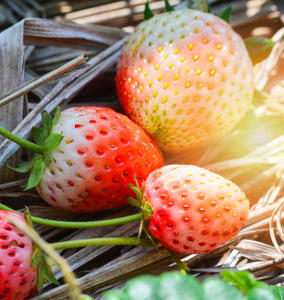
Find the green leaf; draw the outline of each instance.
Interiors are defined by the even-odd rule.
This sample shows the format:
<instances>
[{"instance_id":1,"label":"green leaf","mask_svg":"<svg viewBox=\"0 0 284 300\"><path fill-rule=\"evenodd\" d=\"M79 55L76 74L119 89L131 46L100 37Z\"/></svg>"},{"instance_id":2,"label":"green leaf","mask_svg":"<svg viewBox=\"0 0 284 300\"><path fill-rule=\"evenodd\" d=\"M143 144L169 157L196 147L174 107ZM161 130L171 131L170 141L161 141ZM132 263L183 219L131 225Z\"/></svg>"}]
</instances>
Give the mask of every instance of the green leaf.
<instances>
[{"instance_id":1,"label":"green leaf","mask_svg":"<svg viewBox=\"0 0 284 300\"><path fill-rule=\"evenodd\" d=\"M128 281L124 291L113 290L108 292L104 295L103 299L108 300L173 300L206 300L203 296L202 286L198 280L189 275L183 275L178 272L168 272L159 276L145 275L139 276Z\"/></svg>"},{"instance_id":2,"label":"green leaf","mask_svg":"<svg viewBox=\"0 0 284 300\"><path fill-rule=\"evenodd\" d=\"M29 210L27 206L26 209L24 212L24 217L27 224L30 228L34 229L34 228L31 215Z\"/></svg>"},{"instance_id":3,"label":"green leaf","mask_svg":"<svg viewBox=\"0 0 284 300\"><path fill-rule=\"evenodd\" d=\"M190 9L198 10L204 12L210 12L210 6L207 0L187 0L187 7Z\"/></svg>"},{"instance_id":4,"label":"green leaf","mask_svg":"<svg viewBox=\"0 0 284 300\"><path fill-rule=\"evenodd\" d=\"M159 286L159 280L157 277L149 275L146 275L139 277L129 281L126 285L126 287L124 293L131 299L141 300L156 299L161 299L159 296L160 291Z\"/></svg>"},{"instance_id":5,"label":"green leaf","mask_svg":"<svg viewBox=\"0 0 284 300\"><path fill-rule=\"evenodd\" d=\"M165 8L167 12L174 11L174 8L169 4L168 0L164 0L165 4Z\"/></svg>"},{"instance_id":6,"label":"green leaf","mask_svg":"<svg viewBox=\"0 0 284 300\"><path fill-rule=\"evenodd\" d=\"M275 298L272 292L268 287L264 288L259 287L255 287L248 293L247 298L247 300L275 300Z\"/></svg>"},{"instance_id":7,"label":"green leaf","mask_svg":"<svg viewBox=\"0 0 284 300\"><path fill-rule=\"evenodd\" d=\"M154 15L151 9L150 10L149 1L147 1L145 5L144 14L144 20L147 20L153 17Z\"/></svg>"},{"instance_id":8,"label":"green leaf","mask_svg":"<svg viewBox=\"0 0 284 300\"><path fill-rule=\"evenodd\" d=\"M49 166L49 165L51 162L51 157L49 152L48 151L44 151L43 154L43 158L44 164L45 166Z\"/></svg>"},{"instance_id":9,"label":"green leaf","mask_svg":"<svg viewBox=\"0 0 284 300\"><path fill-rule=\"evenodd\" d=\"M57 122L60 117L61 111L59 106L57 106L56 109L54 117L52 121L52 125L54 126Z\"/></svg>"},{"instance_id":10,"label":"green leaf","mask_svg":"<svg viewBox=\"0 0 284 300\"><path fill-rule=\"evenodd\" d=\"M103 299L106 300L133 300L130 297L124 294L123 293L123 292L116 290L113 290L109 291L105 294L104 295Z\"/></svg>"},{"instance_id":11,"label":"green leaf","mask_svg":"<svg viewBox=\"0 0 284 300\"><path fill-rule=\"evenodd\" d=\"M56 279L52 271L52 269L49 263L48 262L47 257L44 253L42 256L42 262L40 266L40 267L42 270L43 276L46 281L47 279L47 281L57 285L60 285L58 281Z\"/></svg>"},{"instance_id":12,"label":"green leaf","mask_svg":"<svg viewBox=\"0 0 284 300\"><path fill-rule=\"evenodd\" d=\"M137 201L141 203L143 199L143 196L141 192L138 187L136 187L132 184L130 182L129 186L136 195L137 199Z\"/></svg>"},{"instance_id":13,"label":"green leaf","mask_svg":"<svg viewBox=\"0 0 284 300\"><path fill-rule=\"evenodd\" d=\"M220 16L220 18L224 20L225 21L230 24L230 18L232 11L232 6L227 7L225 10L224 10Z\"/></svg>"},{"instance_id":14,"label":"green leaf","mask_svg":"<svg viewBox=\"0 0 284 300\"><path fill-rule=\"evenodd\" d=\"M41 292L44 286L44 280L43 273L41 269L38 269L37 274L37 282L38 290Z\"/></svg>"},{"instance_id":15,"label":"green leaf","mask_svg":"<svg viewBox=\"0 0 284 300\"><path fill-rule=\"evenodd\" d=\"M44 112L43 110L41 114L42 116L42 121L44 133L44 138L47 138L51 133L53 124L52 124L53 122L52 117L48 112L44 110Z\"/></svg>"},{"instance_id":16,"label":"green leaf","mask_svg":"<svg viewBox=\"0 0 284 300\"><path fill-rule=\"evenodd\" d=\"M49 165L51 161L50 152L51 152L58 147L58 146L61 142L63 138L63 136L59 134L52 134L46 138L44 142L43 149L43 158L45 166L47 166Z\"/></svg>"},{"instance_id":17,"label":"green leaf","mask_svg":"<svg viewBox=\"0 0 284 300\"><path fill-rule=\"evenodd\" d=\"M234 273L228 270L220 272L220 274L225 278L223 279L234 284L241 290L246 294L248 294L252 288L257 287L267 287L263 282L257 281L255 277L250 273L245 271L238 271Z\"/></svg>"},{"instance_id":18,"label":"green leaf","mask_svg":"<svg viewBox=\"0 0 284 300\"><path fill-rule=\"evenodd\" d=\"M29 171L32 167L33 163L33 161L28 161L30 162L26 162L20 163L18 167L14 168L9 166L9 168L17 172L21 173L25 173Z\"/></svg>"},{"instance_id":19,"label":"green leaf","mask_svg":"<svg viewBox=\"0 0 284 300\"><path fill-rule=\"evenodd\" d=\"M207 298L203 296L202 286L198 280L193 277L188 275L184 275L178 272L170 272L161 275L160 280L159 291L160 299L163 300L179 299L180 300L206 300L212 298Z\"/></svg>"},{"instance_id":20,"label":"green leaf","mask_svg":"<svg viewBox=\"0 0 284 300\"><path fill-rule=\"evenodd\" d=\"M54 133L54 134L49 135L44 142L44 143L43 147L44 151L52 152L61 142L63 138L63 136L59 134Z\"/></svg>"},{"instance_id":21,"label":"green leaf","mask_svg":"<svg viewBox=\"0 0 284 300\"><path fill-rule=\"evenodd\" d=\"M31 260L31 264L34 268L38 268L39 265L41 261L41 250L37 247L35 247L33 255Z\"/></svg>"},{"instance_id":22,"label":"green leaf","mask_svg":"<svg viewBox=\"0 0 284 300\"><path fill-rule=\"evenodd\" d=\"M31 260L31 264L36 270L37 268L37 281L38 289L41 291L44 285L44 281L42 271L39 267L41 262L41 257L42 253L40 249L34 245L33 244L34 248L34 252Z\"/></svg>"},{"instance_id":23,"label":"green leaf","mask_svg":"<svg viewBox=\"0 0 284 300\"><path fill-rule=\"evenodd\" d=\"M31 169L31 173L29 178L27 186L25 189L26 190L28 190L35 187L39 182L40 181L45 167L44 162L42 159L38 159L36 160L35 160Z\"/></svg>"},{"instance_id":24,"label":"green leaf","mask_svg":"<svg viewBox=\"0 0 284 300\"><path fill-rule=\"evenodd\" d=\"M41 249L36 246L35 247L31 262L32 266L37 269L38 281L38 288L40 292L44 286L44 282L45 283L51 282L57 285L59 285L58 281L57 281L52 272L52 268L48 262L48 256L44 253L43 253Z\"/></svg>"},{"instance_id":25,"label":"green leaf","mask_svg":"<svg viewBox=\"0 0 284 300\"><path fill-rule=\"evenodd\" d=\"M80 295L80 300L94 300L94 298L88 295Z\"/></svg>"},{"instance_id":26,"label":"green leaf","mask_svg":"<svg viewBox=\"0 0 284 300\"><path fill-rule=\"evenodd\" d=\"M270 54L275 43L271 40L267 38L259 37L252 37L250 38L244 39L244 42L246 46L248 52L253 64L255 65L255 64L259 63L267 58Z\"/></svg>"},{"instance_id":27,"label":"green leaf","mask_svg":"<svg viewBox=\"0 0 284 300\"><path fill-rule=\"evenodd\" d=\"M284 300L284 289L282 287L276 286L270 285L272 286L269 286L270 291L271 291L274 296L276 300Z\"/></svg>"},{"instance_id":28,"label":"green leaf","mask_svg":"<svg viewBox=\"0 0 284 300\"><path fill-rule=\"evenodd\" d=\"M208 1L209 0L206 0L208 8L208 11L206 12L211 13L211 7Z\"/></svg>"},{"instance_id":29,"label":"green leaf","mask_svg":"<svg viewBox=\"0 0 284 300\"><path fill-rule=\"evenodd\" d=\"M43 128L37 127L33 127L32 129L32 133L33 139L35 142L37 144L42 146L44 141L44 132Z\"/></svg>"},{"instance_id":30,"label":"green leaf","mask_svg":"<svg viewBox=\"0 0 284 300\"><path fill-rule=\"evenodd\" d=\"M195 278L187 274L182 274L179 272L171 272L165 273L159 276L147 275L139 276L128 281L124 290L115 290L109 291L104 295L103 299L108 300L208 300L229 300L283 300L284 290L283 288L272 286L268 287L267 285L259 281L257 281L253 275L245 271L241 271L234 273L230 271L223 271L227 278L237 283L243 280L251 282L253 286L249 291L248 295L244 296L242 292L237 287L222 279L213 277L205 280L202 284Z\"/></svg>"},{"instance_id":31,"label":"green leaf","mask_svg":"<svg viewBox=\"0 0 284 300\"><path fill-rule=\"evenodd\" d=\"M141 207L141 203L136 199L132 197L128 197L128 199L127 199L130 205L134 206L135 207L140 208Z\"/></svg>"},{"instance_id":32,"label":"green leaf","mask_svg":"<svg viewBox=\"0 0 284 300\"><path fill-rule=\"evenodd\" d=\"M217 300L226 300L230 299L237 300L243 300L243 296L241 292L234 286L223 280L219 278L209 278L203 282L204 298L204 299Z\"/></svg>"},{"instance_id":33,"label":"green leaf","mask_svg":"<svg viewBox=\"0 0 284 300\"><path fill-rule=\"evenodd\" d=\"M177 272L171 272L160 275L162 276L158 277L147 275L141 276L128 282L125 289L124 293L132 300L147 300L151 299L156 300L168 300L172 299L183 300L203 300L202 289L201 285L198 280L190 276L184 275Z\"/></svg>"}]
</instances>

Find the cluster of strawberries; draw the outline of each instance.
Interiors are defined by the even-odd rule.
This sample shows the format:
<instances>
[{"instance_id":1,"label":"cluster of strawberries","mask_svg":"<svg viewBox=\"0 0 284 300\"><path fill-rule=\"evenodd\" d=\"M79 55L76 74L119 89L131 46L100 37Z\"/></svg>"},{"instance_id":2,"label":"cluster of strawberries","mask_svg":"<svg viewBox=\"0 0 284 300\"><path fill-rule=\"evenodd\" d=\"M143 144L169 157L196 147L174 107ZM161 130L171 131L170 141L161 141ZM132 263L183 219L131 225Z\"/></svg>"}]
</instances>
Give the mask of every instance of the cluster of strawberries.
<instances>
[{"instance_id":1,"label":"cluster of strawberries","mask_svg":"<svg viewBox=\"0 0 284 300\"><path fill-rule=\"evenodd\" d=\"M27 168L41 175L37 181L31 180L42 198L54 207L75 212L85 212L98 211L128 204L128 197L135 197L130 184L144 185L143 198L153 207L153 213L149 218L149 228L153 236L167 248L179 253L203 253L213 250L237 235L247 219L249 203L244 194L235 184L207 170L191 165L165 165L162 152L175 153L186 151L209 143L228 133L244 116L250 106L254 89L252 63L242 39L227 22L212 14L194 10L185 10L163 13L143 22L129 38L123 48L118 62L116 81L118 95L127 117L108 108L90 107L70 108L58 115L49 130L35 129L34 139L42 150ZM6 221L7 212L0 211L0 299L24 299L36 285L36 273L31 266L31 257L33 250L30 239Z\"/></svg>"}]
</instances>

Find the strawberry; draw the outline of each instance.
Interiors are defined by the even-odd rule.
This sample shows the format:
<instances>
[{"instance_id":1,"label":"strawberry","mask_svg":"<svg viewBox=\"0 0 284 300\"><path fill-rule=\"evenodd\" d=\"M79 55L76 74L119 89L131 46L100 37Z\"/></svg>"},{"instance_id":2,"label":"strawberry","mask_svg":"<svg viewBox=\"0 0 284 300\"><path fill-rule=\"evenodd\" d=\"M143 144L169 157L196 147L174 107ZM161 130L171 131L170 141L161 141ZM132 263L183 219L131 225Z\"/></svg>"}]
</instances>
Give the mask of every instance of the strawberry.
<instances>
[{"instance_id":1,"label":"strawberry","mask_svg":"<svg viewBox=\"0 0 284 300\"><path fill-rule=\"evenodd\" d=\"M250 106L254 89L253 80L252 63L242 39L232 28L228 23L215 15L195 10L188 9L163 13L141 23L134 33L130 35L122 50L117 66L116 84L118 96L127 115L150 135L162 151L175 153L201 146L213 141L229 132L244 116Z\"/></svg>"},{"instance_id":2,"label":"strawberry","mask_svg":"<svg viewBox=\"0 0 284 300\"><path fill-rule=\"evenodd\" d=\"M33 248L32 241L7 221L7 215L13 215L21 220L25 220L22 216L16 213L7 211L0 210L0 299L10 300L15 299L27 299L30 294L37 288L37 269L32 266L31 261L33 253Z\"/></svg>"},{"instance_id":3,"label":"strawberry","mask_svg":"<svg viewBox=\"0 0 284 300\"><path fill-rule=\"evenodd\" d=\"M125 116L108 108L90 107L68 108L63 112L52 129L51 134L57 136L62 135L63 139L57 147L49 154L50 160L44 167L41 178L36 188L43 199L55 207L69 211L82 212L98 211L128 204L127 199L133 193L128 184L135 181L135 175L141 184L152 171L164 165L164 160L159 150L146 133L137 125Z\"/></svg>"},{"instance_id":4,"label":"strawberry","mask_svg":"<svg viewBox=\"0 0 284 300\"><path fill-rule=\"evenodd\" d=\"M167 248L176 252L188 254L197 253L202 253L210 251L225 243L238 234L239 230L243 227L248 215L249 202L242 191L232 182L220 176L202 168L190 165L168 165L152 172L146 180L143 194L145 203L150 203L154 211L149 220L150 222L149 227L152 234Z\"/></svg>"}]
</instances>

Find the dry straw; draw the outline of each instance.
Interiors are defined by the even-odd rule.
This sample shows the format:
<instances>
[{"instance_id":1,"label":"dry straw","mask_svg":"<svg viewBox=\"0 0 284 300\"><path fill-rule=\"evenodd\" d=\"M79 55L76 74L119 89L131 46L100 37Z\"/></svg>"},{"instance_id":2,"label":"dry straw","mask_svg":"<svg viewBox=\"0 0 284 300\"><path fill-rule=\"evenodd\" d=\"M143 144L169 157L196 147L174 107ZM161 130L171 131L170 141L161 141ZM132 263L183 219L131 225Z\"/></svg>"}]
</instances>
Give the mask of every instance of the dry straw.
<instances>
[{"instance_id":1,"label":"dry straw","mask_svg":"<svg viewBox=\"0 0 284 300\"><path fill-rule=\"evenodd\" d=\"M225 137L206 148L195 152L166 157L167 163L193 163L221 174L238 184L251 201L252 207L246 224L238 236L228 243L210 253L181 257L201 280L225 268L252 271L254 275L270 284L283 283L281 272L284 260L283 251L284 233L282 228L284 201L283 189L284 145L283 119L284 113L284 91L283 64L284 32L280 13L271 1L227 1L235 6L231 22L238 31L245 35L249 29L256 32L264 28L263 23L267 24L266 33L271 35L276 44L269 58L255 67L255 82L257 90L251 113L244 121ZM40 123L40 111L44 109L51 113L57 105L66 105L92 84L97 88L101 83L112 84L115 66L123 40L127 33L117 27L125 27L129 32L142 17L142 1L118 1L114 15L114 4L108 1L100 1L100 5L93 1L77 1L74 7L63 6L65 10L71 9L70 13L59 13L58 1L53 0L48 4L43 1L23 1L23 15L33 12L32 16L41 16L43 13L51 19L31 18L18 22L0 35L0 66L2 73L0 84L0 123L21 137L28 138L31 133L31 128ZM137 247L96 246L60 252L78 276L77 283L81 290L99 299L105 290L115 286L121 287L127 279L139 274L151 273L156 274L177 268L167 252L162 249L144 249ZM5 140L0 146L0 201L5 198L14 199L17 207L22 199L34 199L34 203L44 204L34 195L23 193L19 187L23 182L23 178L16 178L3 166L8 162L13 165L21 156L13 156L13 161L8 159L17 151L18 146ZM115 236L136 236L140 224L135 223L109 228L85 229L69 231L64 229L52 229L41 226L35 227L46 241L60 241L84 238ZM113 218L129 214L135 209L129 208L90 215L75 215L40 206L33 206L31 210L32 215L64 220L91 220ZM48 285L40 296L33 299L65 299L68 295L68 285L57 287ZM110 107L117 107L117 98L110 93L111 101L107 102ZM95 105L102 105L106 103L105 96L97 96ZM96 16L104 25L84 24L84 19L95 23ZM56 265L53 269L58 280L64 276ZM57 20L77 21L81 24L52 21L55 15ZM87 95L83 102L94 104L93 100ZM158 12L163 1L154 1ZM222 10L225 5L215 6L217 12ZM8 22L17 22L6 14ZM36 102L29 101L31 96L38 98ZM86 62L85 52L89 58ZM93 83L96 78L98 84Z\"/></svg>"}]
</instances>

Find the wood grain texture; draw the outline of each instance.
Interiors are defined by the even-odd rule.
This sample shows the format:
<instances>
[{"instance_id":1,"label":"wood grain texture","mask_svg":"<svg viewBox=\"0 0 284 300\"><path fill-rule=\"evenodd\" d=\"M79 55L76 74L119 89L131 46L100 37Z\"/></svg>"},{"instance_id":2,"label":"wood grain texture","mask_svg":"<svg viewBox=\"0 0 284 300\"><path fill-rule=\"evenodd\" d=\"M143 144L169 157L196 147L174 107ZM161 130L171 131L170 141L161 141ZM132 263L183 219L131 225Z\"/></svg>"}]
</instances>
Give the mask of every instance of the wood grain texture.
<instances>
[{"instance_id":1,"label":"wood grain texture","mask_svg":"<svg viewBox=\"0 0 284 300\"><path fill-rule=\"evenodd\" d=\"M0 69L2 74L0 82L0 94L3 94L16 87L21 84L22 84L24 76L24 55L23 32L23 22L18 23L0 34ZM24 101L22 96L20 98L0 108L0 125L11 131L18 125L23 118ZM5 167L0 169L0 173L1 183L10 181L16 177L16 173ZM8 164L14 166L18 161L19 155L12 157ZM4 141L4 137L0 136L0 144Z\"/></svg>"}]
</instances>

